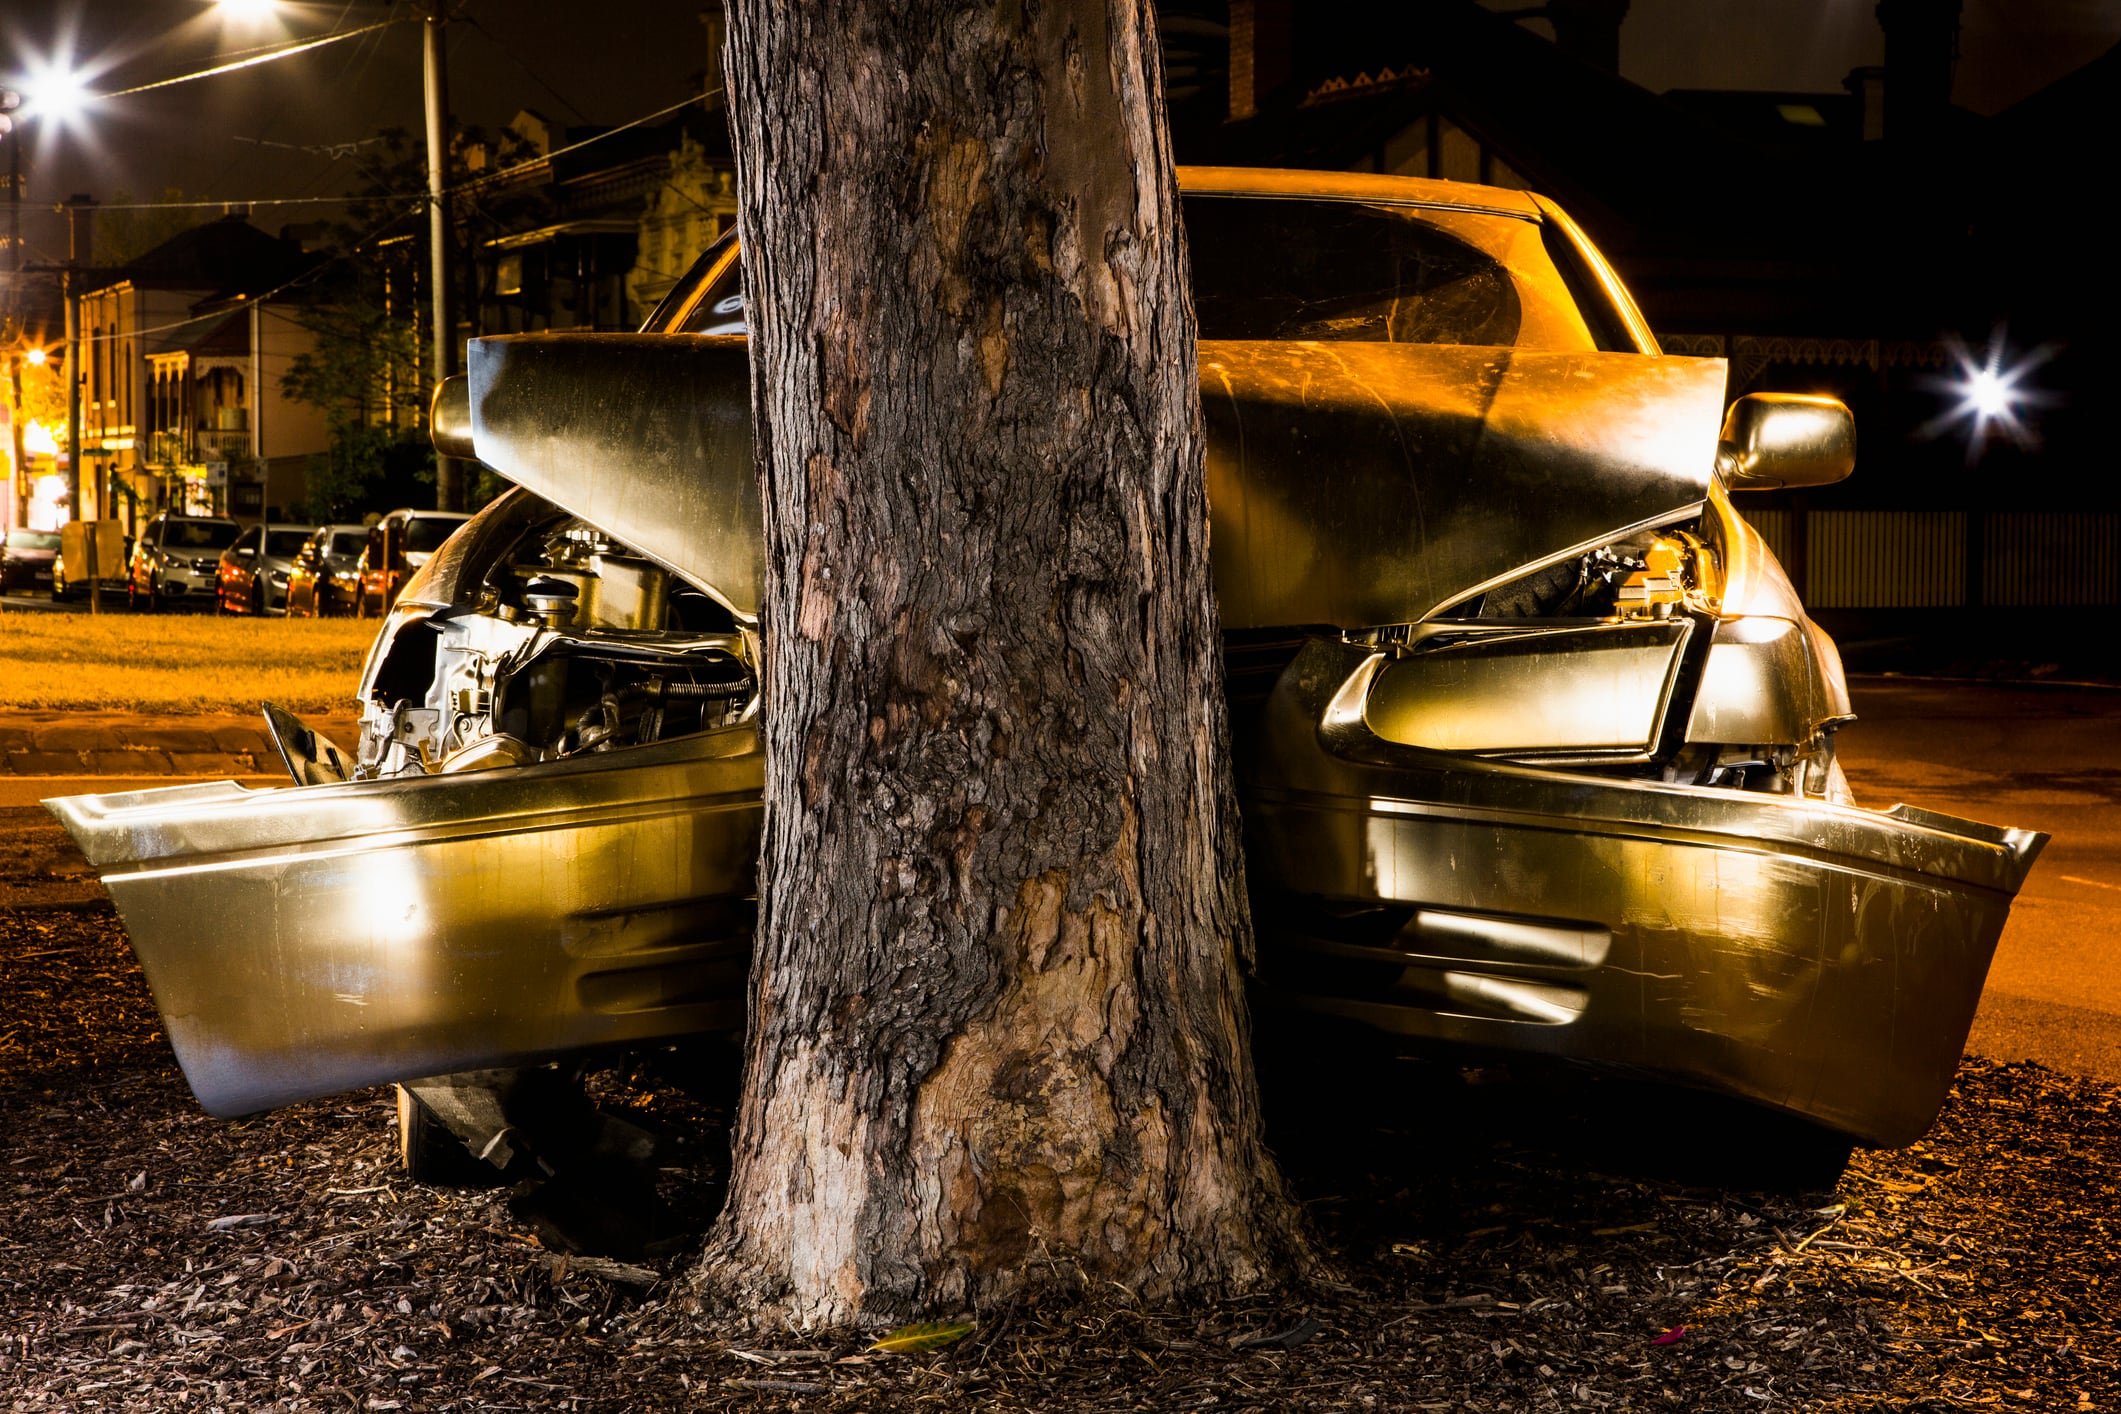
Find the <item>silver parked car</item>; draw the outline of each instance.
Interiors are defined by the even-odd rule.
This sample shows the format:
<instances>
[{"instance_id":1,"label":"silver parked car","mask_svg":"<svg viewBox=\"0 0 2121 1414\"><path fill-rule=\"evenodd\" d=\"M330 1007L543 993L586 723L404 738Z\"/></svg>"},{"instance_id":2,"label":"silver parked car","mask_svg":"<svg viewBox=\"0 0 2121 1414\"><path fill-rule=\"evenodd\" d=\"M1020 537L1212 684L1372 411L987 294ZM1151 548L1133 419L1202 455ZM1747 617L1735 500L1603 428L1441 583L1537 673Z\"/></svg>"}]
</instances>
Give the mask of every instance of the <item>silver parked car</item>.
<instances>
[{"instance_id":1,"label":"silver parked car","mask_svg":"<svg viewBox=\"0 0 2121 1414\"><path fill-rule=\"evenodd\" d=\"M287 614L289 578L297 556L315 529L309 525L275 525L247 527L221 556L217 573L217 607L223 614L283 615Z\"/></svg>"},{"instance_id":2,"label":"silver parked car","mask_svg":"<svg viewBox=\"0 0 2121 1414\"><path fill-rule=\"evenodd\" d=\"M1670 1081L1797 1117L1842 1142L1905 1144L1930 1125L1954 1072L2008 906L2045 837L1850 798L1833 747L1853 718L1838 655L1732 498L1752 488L1837 480L1854 461L1850 415L1831 398L1754 395L1727 405L1722 361L1665 356L1600 254L1552 203L1515 191L1379 176L1196 169L1181 173L1199 313L1216 578L1260 948L1259 997L1425 1047L1551 1057ZM525 335L475 340L467 378L439 400L437 440L516 481L411 577L377 640L360 687L361 735L349 750L276 719L299 789L257 792L226 783L51 802L111 889L193 1088L210 1112L233 1116L360 1085L496 1067L741 1024L758 844L760 512L752 464L746 348L743 328L738 251L723 242L636 335ZM221 929L224 916L271 919L267 928Z\"/></svg>"},{"instance_id":3,"label":"silver parked car","mask_svg":"<svg viewBox=\"0 0 2121 1414\"><path fill-rule=\"evenodd\" d=\"M142 530L133 547L126 584L127 607L154 611L180 600L211 601L217 599L221 553L234 543L241 531L235 520L219 517L194 517L165 512L157 514Z\"/></svg>"}]
</instances>

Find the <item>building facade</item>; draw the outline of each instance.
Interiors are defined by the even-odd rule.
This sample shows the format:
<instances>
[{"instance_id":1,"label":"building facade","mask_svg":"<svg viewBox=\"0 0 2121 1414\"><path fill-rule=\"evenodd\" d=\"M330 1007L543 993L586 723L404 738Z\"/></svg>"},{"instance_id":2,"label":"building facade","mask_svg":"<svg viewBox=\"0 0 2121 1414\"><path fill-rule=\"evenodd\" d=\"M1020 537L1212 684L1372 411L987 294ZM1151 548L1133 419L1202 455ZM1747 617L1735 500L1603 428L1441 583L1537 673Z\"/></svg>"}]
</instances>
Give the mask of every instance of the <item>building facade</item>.
<instances>
[{"instance_id":1,"label":"building facade","mask_svg":"<svg viewBox=\"0 0 2121 1414\"><path fill-rule=\"evenodd\" d=\"M329 445L323 413L287 398L280 384L298 356L312 351L313 340L279 290L313 263L300 248L232 216L183 233L122 268L86 274L81 304L82 512L136 526L162 509L254 519L300 502L307 459Z\"/></svg>"}]
</instances>

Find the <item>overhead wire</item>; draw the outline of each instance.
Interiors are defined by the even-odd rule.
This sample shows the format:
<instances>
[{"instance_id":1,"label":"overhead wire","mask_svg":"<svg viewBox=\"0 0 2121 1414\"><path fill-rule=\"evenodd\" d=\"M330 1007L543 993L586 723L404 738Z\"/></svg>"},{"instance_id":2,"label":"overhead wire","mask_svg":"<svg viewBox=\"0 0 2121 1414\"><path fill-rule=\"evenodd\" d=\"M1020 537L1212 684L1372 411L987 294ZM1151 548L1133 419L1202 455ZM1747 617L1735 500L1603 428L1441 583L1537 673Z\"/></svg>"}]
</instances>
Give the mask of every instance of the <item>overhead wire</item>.
<instances>
[{"instance_id":1,"label":"overhead wire","mask_svg":"<svg viewBox=\"0 0 2121 1414\"><path fill-rule=\"evenodd\" d=\"M418 207L394 214L374 227L349 248L331 254L314 266L265 291L237 296L224 305L210 312L158 325L106 334L83 334L80 340L83 344L105 342L166 332L230 316L254 305L264 303L289 290L318 279L325 270L364 251L407 217L417 214Z\"/></svg>"},{"instance_id":2,"label":"overhead wire","mask_svg":"<svg viewBox=\"0 0 2121 1414\"><path fill-rule=\"evenodd\" d=\"M233 72L303 53L403 23L402 19L396 17L373 24L267 49L247 57L193 72L94 95L93 99L102 100L131 96Z\"/></svg>"},{"instance_id":3,"label":"overhead wire","mask_svg":"<svg viewBox=\"0 0 2121 1414\"><path fill-rule=\"evenodd\" d=\"M506 177L541 166L555 158L587 148L616 135L641 126L714 96L720 89L696 95L533 158L490 173L480 174L448 187L444 194L453 195L491 184ZM385 193L380 197L362 194L327 197L279 198L204 198L179 201L98 204L97 210L135 210L255 206L282 204L348 202L376 199L394 199L398 194ZM426 192L403 192L404 199L426 201ZM59 213L67 209L64 203L54 203L50 209Z\"/></svg>"}]
</instances>

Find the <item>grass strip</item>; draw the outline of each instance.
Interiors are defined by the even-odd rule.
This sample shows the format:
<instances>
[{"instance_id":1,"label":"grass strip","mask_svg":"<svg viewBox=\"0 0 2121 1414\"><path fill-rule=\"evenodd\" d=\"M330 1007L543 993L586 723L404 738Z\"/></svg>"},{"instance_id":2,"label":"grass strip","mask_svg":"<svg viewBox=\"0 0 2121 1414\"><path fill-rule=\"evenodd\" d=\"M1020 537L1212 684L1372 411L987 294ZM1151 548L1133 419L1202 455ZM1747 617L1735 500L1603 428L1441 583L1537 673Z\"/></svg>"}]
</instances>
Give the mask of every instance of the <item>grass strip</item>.
<instances>
[{"instance_id":1,"label":"grass strip","mask_svg":"<svg viewBox=\"0 0 2121 1414\"><path fill-rule=\"evenodd\" d=\"M108 613L95 616L31 611L0 612L0 710L128 711L174 715L254 712L261 701L274 701L303 714L353 711L360 670L380 622L338 619L228 619L193 615Z\"/></svg>"}]
</instances>

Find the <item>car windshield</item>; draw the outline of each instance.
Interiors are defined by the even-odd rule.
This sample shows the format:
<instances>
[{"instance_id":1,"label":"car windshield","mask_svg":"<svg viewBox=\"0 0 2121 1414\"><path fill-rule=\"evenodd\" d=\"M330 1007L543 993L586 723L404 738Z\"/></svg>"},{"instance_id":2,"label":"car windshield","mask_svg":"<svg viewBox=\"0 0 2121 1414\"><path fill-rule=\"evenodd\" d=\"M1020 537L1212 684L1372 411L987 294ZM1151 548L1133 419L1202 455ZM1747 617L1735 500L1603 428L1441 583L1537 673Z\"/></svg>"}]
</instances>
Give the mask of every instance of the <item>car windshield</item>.
<instances>
[{"instance_id":1,"label":"car windshield","mask_svg":"<svg viewBox=\"0 0 2121 1414\"><path fill-rule=\"evenodd\" d=\"M1538 223L1514 216L1357 202L1197 195L1186 198L1185 213L1200 337L1204 340L1299 340L1504 346L1589 351L1596 345L1547 255Z\"/></svg>"},{"instance_id":2,"label":"car windshield","mask_svg":"<svg viewBox=\"0 0 2121 1414\"><path fill-rule=\"evenodd\" d=\"M161 544L167 549L220 551L229 547L240 533L238 527L231 523L200 521L172 520L165 522Z\"/></svg>"},{"instance_id":3,"label":"car windshield","mask_svg":"<svg viewBox=\"0 0 2121 1414\"><path fill-rule=\"evenodd\" d=\"M60 537L55 533L21 529L8 532L5 544L10 549L36 551L56 551L60 544Z\"/></svg>"},{"instance_id":4,"label":"car windshield","mask_svg":"<svg viewBox=\"0 0 2121 1414\"><path fill-rule=\"evenodd\" d=\"M1183 198L1200 339L1211 340L1391 342L1592 351L1600 347L1548 250L1539 221L1501 213L1339 200L1192 193ZM745 332L741 262L723 261L703 292L690 302L675 333L737 334ZM695 268L702 277L718 263L720 242ZM672 295L673 306L690 296L682 289Z\"/></svg>"},{"instance_id":5,"label":"car windshield","mask_svg":"<svg viewBox=\"0 0 2121 1414\"><path fill-rule=\"evenodd\" d=\"M404 549L407 553L433 552L464 522L455 518L416 517L406 523Z\"/></svg>"},{"instance_id":6,"label":"car windshield","mask_svg":"<svg viewBox=\"0 0 2121 1414\"><path fill-rule=\"evenodd\" d=\"M329 557L358 556L366 545L367 531L336 531L329 539L324 552Z\"/></svg>"},{"instance_id":7,"label":"car windshield","mask_svg":"<svg viewBox=\"0 0 2121 1414\"><path fill-rule=\"evenodd\" d=\"M297 554L309 537L310 532L302 529L272 530L268 536L267 555L277 557L291 557Z\"/></svg>"}]
</instances>

